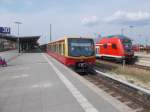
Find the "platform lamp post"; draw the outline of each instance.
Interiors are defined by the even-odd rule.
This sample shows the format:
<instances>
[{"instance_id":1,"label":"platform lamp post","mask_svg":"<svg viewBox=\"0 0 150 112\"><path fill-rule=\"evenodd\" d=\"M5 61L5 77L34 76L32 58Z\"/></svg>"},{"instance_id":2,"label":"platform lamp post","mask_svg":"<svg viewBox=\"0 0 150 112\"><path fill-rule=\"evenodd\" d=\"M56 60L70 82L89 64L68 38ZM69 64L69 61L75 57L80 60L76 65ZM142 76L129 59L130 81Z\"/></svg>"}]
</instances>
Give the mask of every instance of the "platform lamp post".
<instances>
[{"instance_id":1,"label":"platform lamp post","mask_svg":"<svg viewBox=\"0 0 150 112\"><path fill-rule=\"evenodd\" d=\"M20 53L20 45L19 32L19 25L23 23L16 21L14 22L18 27L18 39L17 37L18 43L18 53Z\"/></svg>"},{"instance_id":2,"label":"platform lamp post","mask_svg":"<svg viewBox=\"0 0 150 112\"><path fill-rule=\"evenodd\" d=\"M50 43L52 40L52 25L50 23L50 30L49 28L50 32L49 31L50 34Z\"/></svg>"}]
</instances>

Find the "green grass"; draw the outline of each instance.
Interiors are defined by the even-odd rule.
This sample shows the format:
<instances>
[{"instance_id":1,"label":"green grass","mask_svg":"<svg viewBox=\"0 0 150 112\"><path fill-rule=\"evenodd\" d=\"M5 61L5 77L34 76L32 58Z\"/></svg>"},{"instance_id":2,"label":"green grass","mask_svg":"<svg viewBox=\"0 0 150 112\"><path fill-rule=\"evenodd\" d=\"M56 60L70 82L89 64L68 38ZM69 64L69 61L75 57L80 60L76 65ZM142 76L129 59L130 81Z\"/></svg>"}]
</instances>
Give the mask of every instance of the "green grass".
<instances>
[{"instance_id":1,"label":"green grass","mask_svg":"<svg viewBox=\"0 0 150 112\"><path fill-rule=\"evenodd\" d=\"M150 71L141 69L138 69L126 66L122 67L121 65L119 66L116 64L110 64L109 62L109 64L106 62L96 62L96 65L102 69L109 72L116 73L118 75L123 75L127 77L129 78L127 79L133 78L138 80L144 83L150 83Z\"/></svg>"}]
</instances>

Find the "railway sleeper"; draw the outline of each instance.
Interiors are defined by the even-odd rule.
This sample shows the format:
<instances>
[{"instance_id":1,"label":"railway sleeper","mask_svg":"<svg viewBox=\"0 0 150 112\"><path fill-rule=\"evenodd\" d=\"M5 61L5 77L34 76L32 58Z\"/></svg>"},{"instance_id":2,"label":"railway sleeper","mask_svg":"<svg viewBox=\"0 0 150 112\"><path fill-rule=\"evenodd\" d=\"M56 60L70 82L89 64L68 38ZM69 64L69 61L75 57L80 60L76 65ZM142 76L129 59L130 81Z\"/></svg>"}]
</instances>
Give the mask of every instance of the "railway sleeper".
<instances>
[{"instance_id":1,"label":"railway sleeper","mask_svg":"<svg viewBox=\"0 0 150 112\"><path fill-rule=\"evenodd\" d=\"M142 94L142 96L138 94L138 92L131 88L125 86L121 84L120 84L116 86L117 85L112 86L112 83L110 84L107 83L107 81L105 82L104 80L105 86L106 86L110 88L111 89L112 89L118 93L118 92L122 94L123 96L127 96L127 98L135 102L139 105L141 105L139 104L143 105L144 108L149 109L148 107L150 107L149 103L150 105L149 101L150 102L150 100L149 100L146 98L144 96L144 99Z\"/></svg>"}]
</instances>

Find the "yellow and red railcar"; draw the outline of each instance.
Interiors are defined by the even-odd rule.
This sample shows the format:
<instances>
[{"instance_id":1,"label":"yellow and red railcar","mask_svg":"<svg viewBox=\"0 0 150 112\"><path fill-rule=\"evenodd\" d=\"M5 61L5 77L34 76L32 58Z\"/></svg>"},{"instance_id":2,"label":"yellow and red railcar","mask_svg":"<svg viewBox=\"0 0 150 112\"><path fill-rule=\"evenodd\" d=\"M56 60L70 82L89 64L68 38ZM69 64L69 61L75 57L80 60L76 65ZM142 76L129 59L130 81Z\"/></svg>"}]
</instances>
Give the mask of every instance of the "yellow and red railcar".
<instances>
[{"instance_id":1,"label":"yellow and red railcar","mask_svg":"<svg viewBox=\"0 0 150 112\"><path fill-rule=\"evenodd\" d=\"M48 43L47 50L48 54L67 66L73 67L74 68L78 71L80 72L84 72L88 70L92 69L93 65L94 63L95 65L95 53L94 42L92 38L86 38L78 37L80 38L65 37L63 39Z\"/></svg>"}]
</instances>

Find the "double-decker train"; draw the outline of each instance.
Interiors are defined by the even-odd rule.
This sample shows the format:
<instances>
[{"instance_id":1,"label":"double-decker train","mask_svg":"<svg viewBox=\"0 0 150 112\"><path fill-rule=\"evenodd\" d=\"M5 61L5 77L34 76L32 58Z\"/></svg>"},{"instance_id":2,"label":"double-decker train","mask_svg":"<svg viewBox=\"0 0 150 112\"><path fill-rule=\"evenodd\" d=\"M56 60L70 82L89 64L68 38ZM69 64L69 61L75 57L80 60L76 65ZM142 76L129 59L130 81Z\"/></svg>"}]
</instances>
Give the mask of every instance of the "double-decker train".
<instances>
[{"instance_id":1,"label":"double-decker train","mask_svg":"<svg viewBox=\"0 0 150 112\"><path fill-rule=\"evenodd\" d=\"M78 72L87 72L92 69L93 65L95 62L95 51L94 42L92 38L87 38L79 37L75 38L69 37L65 37L65 38L52 42L48 43L47 50L48 54L55 58L59 61L67 66L72 67Z\"/></svg>"},{"instance_id":2,"label":"double-decker train","mask_svg":"<svg viewBox=\"0 0 150 112\"><path fill-rule=\"evenodd\" d=\"M107 58L116 59L114 60L120 61L125 60L129 62L130 60L131 62L134 56L134 52L132 48L132 43L131 39L128 38L128 37L121 35L113 35L111 36L103 37L100 41L95 44L96 52L96 57Z\"/></svg>"}]
</instances>

